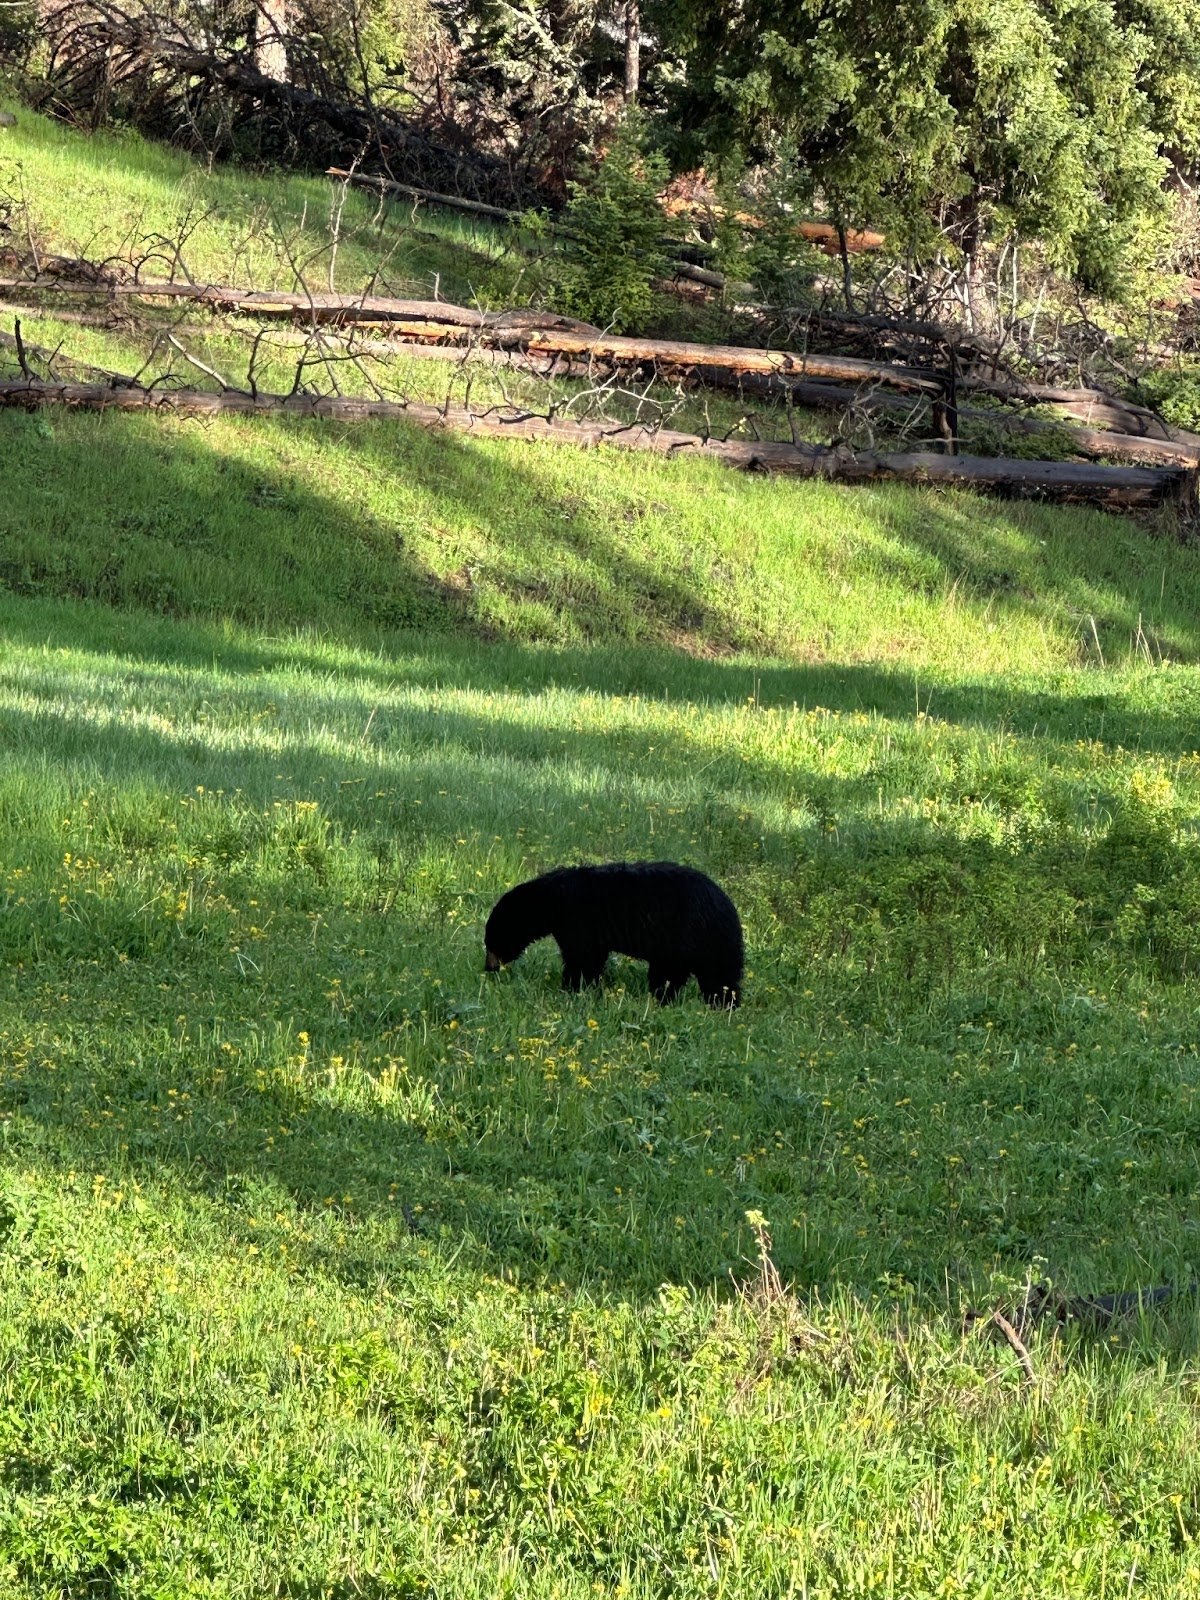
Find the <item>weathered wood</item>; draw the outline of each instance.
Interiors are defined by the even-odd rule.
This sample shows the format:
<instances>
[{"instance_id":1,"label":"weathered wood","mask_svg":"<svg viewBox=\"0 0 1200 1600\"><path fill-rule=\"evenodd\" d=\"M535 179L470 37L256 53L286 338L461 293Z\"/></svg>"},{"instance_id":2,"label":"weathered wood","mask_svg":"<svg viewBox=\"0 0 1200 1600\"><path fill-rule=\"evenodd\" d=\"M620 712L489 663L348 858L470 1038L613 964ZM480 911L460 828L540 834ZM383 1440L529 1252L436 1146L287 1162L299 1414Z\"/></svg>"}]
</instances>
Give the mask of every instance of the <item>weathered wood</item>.
<instances>
[{"instance_id":1,"label":"weathered wood","mask_svg":"<svg viewBox=\"0 0 1200 1600\"><path fill-rule=\"evenodd\" d=\"M189 301L221 311L323 324L347 325L381 323L437 334L447 330L488 331L517 338L528 332L562 330L566 335L587 336L599 333L591 325L570 317L524 309L488 312L447 302L313 291L250 290L229 286L155 280L83 284L54 277L0 280L0 293L105 296L112 300L146 300Z\"/></svg>"},{"instance_id":2,"label":"weathered wood","mask_svg":"<svg viewBox=\"0 0 1200 1600\"><path fill-rule=\"evenodd\" d=\"M531 354L519 349L499 349L483 344L458 345L377 338L357 333L322 328L317 336L329 348L373 358L426 361L518 371L541 377L589 376L589 363L563 356ZM74 311L9 301L0 301L0 316L44 317L77 325L127 331L129 327L110 310ZM282 327L272 330L271 345L300 349L311 347L314 333ZM172 322L170 330L181 337L203 339L211 334L211 328L201 324ZM152 331L162 331L162 323L141 324ZM0 343L12 344L11 336L0 334ZM74 358L63 356L69 365L80 366Z\"/></svg>"},{"instance_id":3,"label":"weathered wood","mask_svg":"<svg viewBox=\"0 0 1200 1600\"><path fill-rule=\"evenodd\" d=\"M448 303L323 292L247 290L230 286L153 281L99 285L50 280L0 280L0 292L106 295L114 299L187 300L225 311L322 323L386 323L403 334L442 333L451 338L455 329L485 334L498 345L630 365L652 365L665 372L688 372L700 367L789 377L816 376L855 382L880 382L901 390L932 393L942 390L942 378L919 369L855 358L674 341L642 340L605 334L575 320L532 311L485 312Z\"/></svg>"},{"instance_id":4,"label":"weathered wood","mask_svg":"<svg viewBox=\"0 0 1200 1600\"><path fill-rule=\"evenodd\" d=\"M123 325L114 311L73 311L68 309L9 300L0 302L0 315L32 316L48 318L60 322L111 329Z\"/></svg>"},{"instance_id":5,"label":"weathered wood","mask_svg":"<svg viewBox=\"0 0 1200 1600\"><path fill-rule=\"evenodd\" d=\"M826 254L835 255L841 252L843 237L846 250L852 254L881 250L886 242L884 234L867 229L845 229L842 238L836 226L825 222L803 221L796 225L796 232L808 242L817 244Z\"/></svg>"},{"instance_id":6,"label":"weathered wood","mask_svg":"<svg viewBox=\"0 0 1200 1600\"><path fill-rule=\"evenodd\" d=\"M854 382L880 382L897 389L921 393L941 392L942 377L916 368L806 352L768 350L750 347L710 345L689 342L639 339L605 334L590 336L541 329L530 332L523 342L529 351L555 352L628 366L654 366L659 372L685 374L701 369L709 372L721 370L733 374L750 373L784 378L823 377Z\"/></svg>"},{"instance_id":7,"label":"weathered wood","mask_svg":"<svg viewBox=\"0 0 1200 1600\"><path fill-rule=\"evenodd\" d=\"M516 222L519 212L488 204L417 187L374 175L332 166L326 169L326 176L339 181L351 183L401 197L509 222Z\"/></svg>"},{"instance_id":8,"label":"weathered wood","mask_svg":"<svg viewBox=\"0 0 1200 1600\"><path fill-rule=\"evenodd\" d=\"M1183 490L1188 476L1179 470L1116 467L949 456L927 452L881 455L803 444L711 439L637 424L575 423L513 411L472 412L464 409L336 396L331 397L254 395L240 391L157 390L64 382L43 383L16 380L0 383L0 404L33 409L48 405L95 410L154 410L181 416L213 416L222 414L289 415L347 422L383 418L483 437L505 437L568 444L580 449L607 445L662 455L709 459L743 470L861 483L895 481L977 487L995 492L1090 504L1121 510L1149 507Z\"/></svg>"},{"instance_id":9,"label":"weathered wood","mask_svg":"<svg viewBox=\"0 0 1200 1600\"><path fill-rule=\"evenodd\" d=\"M1087 423L1112 428L1127 434L1162 439L1177 437L1176 432L1151 410L1120 398L1102 390L1082 388L1075 389L967 372L960 377L960 388L1020 404L1047 406L1059 413Z\"/></svg>"},{"instance_id":10,"label":"weathered wood","mask_svg":"<svg viewBox=\"0 0 1200 1600\"><path fill-rule=\"evenodd\" d=\"M1112 460L1150 466L1178 466L1188 469L1200 467L1200 438L1193 443L1176 439L1163 440L1073 425L1048 418L1028 416L989 408L959 406L959 421L993 424L999 431L1028 435L1051 434L1068 440L1073 453L1097 460ZM914 400L877 390L861 391L842 385L818 382L779 383L769 380L760 384L747 380L748 392L784 396L800 407L844 411L856 406L866 411L908 416L914 413ZM924 409L923 399L915 402L918 412Z\"/></svg>"},{"instance_id":11,"label":"weathered wood","mask_svg":"<svg viewBox=\"0 0 1200 1600\"><path fill-rule=\"evenodd\" d=\"M521 349L543 357L555 355L605 367L653 369L667 376L693 376L711 384L735 389L747 378L769 378L792 384L805 379L883 386L908 394L936 395L944 390L945 375L927 368L820 353L631 338L605 334L574 319L531 310L488 312L443 302L321 292L249 290L228 286L155 281L99 284L49 278L0 280L0 293L104 296L113 301L134 299L188 301L225 311L324 326L375 326L408 339L489 344L502 349ZM1069 389L967 372L958 374L958 392L990 395L1019 404L1043 406L1088 425L1108 428L1124 436L1200 446L1200 436L1170 428L1154 412L1095 389Z\"/></svg>"},{"instance_id":12,"label":"weathered wood","mask_svg":"<svg viewBox=\"0 0 1200 1600\"><path fill-rule=\"evenodd\" d=\"M719 290L725 289L728 280L724 274L718 271L694 264L684 260L678 260L672 264L670 271L673 277L680 278ZM749 289L750 285L738 285L742 289Z\"/></svg>"},{"instance_id":13,"label":"weathered wood","mask_svg":"<svg viewBox=\"0 0 1200 1600\"><path fill-rule=\"evenodd\" d=\"M985 409L959 407L960 418L992 423L1003 431L1036 436L1051 431L1066 439L1074 453L1096 460L1108 459L1150 466L1178 466L1190 469L1200 468L1200 440L1194 443L1179 439L1163 439L1056 422L1049 419L1026 417Z\"/></svg>"},{"instance_id":14,"label":"weathered wood","mask_svg":"<svg viewBox=\"0 0 1200 1600\"><path fill-rule=\"evenodd\" d=\"M836 225L825 222L806 220L794 225L793 233L816 245L831 257L840 254L841 246ZM881 250L886 242L885 236L873 229L845 229L845 245L850 254ZM665 201L664 208L668 215L687 218L697 211L720 215L724 208L714 205L707 205L679 197ZM744 211L736 211L733 219L746 229L757 231L764 226L763 218Z\"/></svg>"}]
</instances>

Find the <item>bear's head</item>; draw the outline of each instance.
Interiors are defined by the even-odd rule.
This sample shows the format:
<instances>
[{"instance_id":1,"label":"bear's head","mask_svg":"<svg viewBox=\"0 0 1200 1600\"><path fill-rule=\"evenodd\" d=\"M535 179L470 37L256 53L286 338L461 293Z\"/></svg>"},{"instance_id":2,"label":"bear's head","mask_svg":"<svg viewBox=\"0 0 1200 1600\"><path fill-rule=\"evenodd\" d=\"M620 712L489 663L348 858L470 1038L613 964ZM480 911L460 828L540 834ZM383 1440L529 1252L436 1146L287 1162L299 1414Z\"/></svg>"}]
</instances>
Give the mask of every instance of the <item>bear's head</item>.
<instances>
[{"instance_id":1,"label":"bear's head","mask_svg":"<svg viewBox=\"0 0 1200 1600\"><path fill-rule=\"evenodd\" d=\"M527 941L522 939L510 906L506 906L507 895L494 908L485 927L485 970L493 972L515 960L523 951Z\"/></svg>"},{"instance_id":2,"label":"bear's head","mask_svg":"<svg viewBox=\"0 0 1200 1600\"><path fill-rule=\"evenodd\" d=\"M540 896L533 884L522 884L502 896L492 909L485 928L485 971L495 971L517 959L534 940L544 936L548 930L541 914Z\"/></svg>"}]
</instances>

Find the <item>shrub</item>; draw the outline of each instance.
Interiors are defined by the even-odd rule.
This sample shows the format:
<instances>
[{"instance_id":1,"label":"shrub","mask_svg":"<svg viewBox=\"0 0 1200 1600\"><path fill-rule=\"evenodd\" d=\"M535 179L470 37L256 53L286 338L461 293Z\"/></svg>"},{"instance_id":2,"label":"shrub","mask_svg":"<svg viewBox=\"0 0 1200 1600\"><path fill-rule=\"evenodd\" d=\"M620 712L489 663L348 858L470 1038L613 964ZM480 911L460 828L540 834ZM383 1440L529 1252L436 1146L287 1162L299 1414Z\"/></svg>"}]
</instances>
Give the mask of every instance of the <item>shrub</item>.
<instances>
[{"instance_id":1,"label":"shrub","mask_svg":"<svg viewBox=\"0 0 1200 1600\"><path fill-rule=\"evenodd\" d=\"M666 159L646 149L643 123L636 115L628 115L619 126L604 157L590 178L571 185L571 198L563 218L564 244L553 275L557 308L622 333L643 324L655 304L654 280L662 274L666 260L662 239L666 222L658 197L667 177Z\"/></svg>"}]
</instances>

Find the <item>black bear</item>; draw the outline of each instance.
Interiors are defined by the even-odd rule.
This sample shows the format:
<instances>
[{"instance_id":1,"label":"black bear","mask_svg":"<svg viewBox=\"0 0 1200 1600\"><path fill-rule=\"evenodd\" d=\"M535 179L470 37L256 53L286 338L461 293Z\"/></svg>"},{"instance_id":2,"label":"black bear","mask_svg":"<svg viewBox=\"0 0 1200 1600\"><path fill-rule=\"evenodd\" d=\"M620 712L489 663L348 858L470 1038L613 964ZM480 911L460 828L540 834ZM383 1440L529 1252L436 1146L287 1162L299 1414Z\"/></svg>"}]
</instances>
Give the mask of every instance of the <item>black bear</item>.
<instances>
[{"instance_id":1,"label":"black bear","mask_svg":"<svg viewBox=\"0 0 1200 1600\"><path fill-rule=\"evenodd\" d=\"M512 888L495 903L485 929L486 970L493 971L518 958L532 942L551 935L558 943L563 959L563 987L573 991L599 980L611 951L649 962L649 989L662 1004L675 998L693 973L708 1004L721 1007L738 1006L743 966L743 936L738 914L731 900L711 878L696 869L668 862L637 862L558 868Z\"/></svg>"}]
</instances>

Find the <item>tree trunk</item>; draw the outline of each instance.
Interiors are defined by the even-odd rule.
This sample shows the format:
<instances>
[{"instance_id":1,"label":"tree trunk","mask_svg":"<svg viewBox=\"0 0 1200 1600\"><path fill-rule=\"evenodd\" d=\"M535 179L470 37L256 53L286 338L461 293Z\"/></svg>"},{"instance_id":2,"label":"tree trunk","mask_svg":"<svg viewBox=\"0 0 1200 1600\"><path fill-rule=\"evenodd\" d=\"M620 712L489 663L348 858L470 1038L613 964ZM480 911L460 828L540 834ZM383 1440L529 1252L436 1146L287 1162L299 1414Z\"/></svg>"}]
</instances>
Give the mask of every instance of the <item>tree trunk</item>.
<instances>
[{"instance_id":1,"label":"tree trunk","mask_svg":"<svg viewBox=\"0 0 1200 1600\"><path fill-rule=\"evenodd\" d=\"M627 107L636 104L639 90L640 70L640 0L625 0L625 55L624 100Z\"/></svg>"},{"instance_id":2,"label":"tree trunk","mask_svg":"<svg viewBox=\"0 0 1200 1600\"><path fill-rule=\"evenodd\" d=\"M256 0L254 24L254 62L259 72L270 79L285 83L289 81L289 68L287 52L288 22L288 0Z\"/></svg>"},{"instance_id":3,"label":"tree trunk","mask_svg":"<svg viewBox=\"0 0 1200 1600\"><path fill-rule=\"evenodd\" d=\"M852 314L854 310L852 276L850 264L846 228L839 222L837 229L838 250L842 266L843 286L843 294L846 312Z\"/></svg>"},{"instance_id":4,"label":"tree trunk","mask_svg":"<svg viewBox=\"0 0 1200 1600\"><path fill-rule=\"evenodd\" d=\"M967 307L970 325L973 333L985 334L993 322L983 269L984 227L982 218L976 211L964 233L965 283Z\"/></svg>"}]
</instances>

